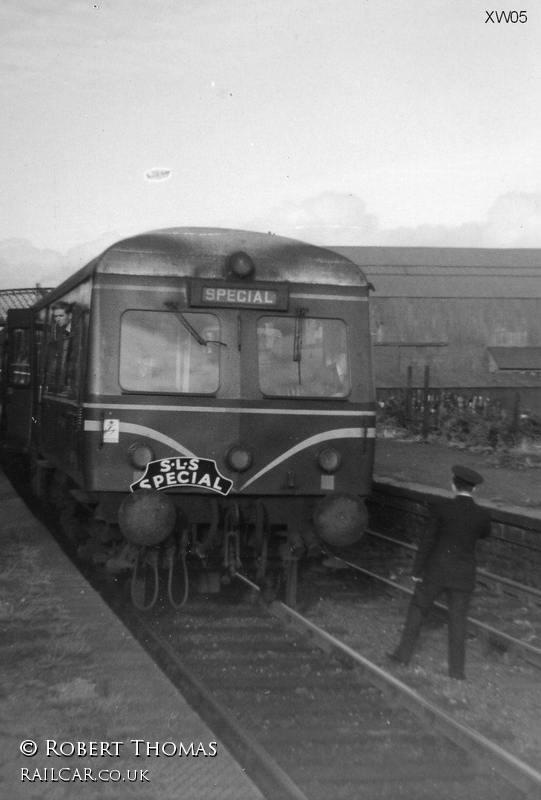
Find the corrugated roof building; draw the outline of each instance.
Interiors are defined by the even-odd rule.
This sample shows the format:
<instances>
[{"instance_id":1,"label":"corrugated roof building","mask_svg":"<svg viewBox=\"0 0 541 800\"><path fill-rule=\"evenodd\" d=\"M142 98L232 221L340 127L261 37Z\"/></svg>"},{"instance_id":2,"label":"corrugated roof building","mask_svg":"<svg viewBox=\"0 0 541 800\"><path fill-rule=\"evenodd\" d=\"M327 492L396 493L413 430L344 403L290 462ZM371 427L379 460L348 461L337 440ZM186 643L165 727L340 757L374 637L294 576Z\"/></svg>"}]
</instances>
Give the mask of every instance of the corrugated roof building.
<instances>
[{"instance_id":1,"label":"corrugated roof building","mask_svg":"<svg viewBox=\"0 0 541 800\"><path fill-rule=\"evenodd\" d=\"M422 387L428 367L430 387L486 391L508 402L519 390L522 405L541 413L541 250L527 249L515 250L448 248L336 247L337 251L347 256L361 267L374 287L371 297L371 323L377 388L405 388L409 375L413 386Z\"/></svg>"},{"instance_id":2,"label":"corrugated roof building","mask_svg":"<svg viewBox=\"0 0 541 800\"><path fill-rule=\"evenodd\" d=\"M7 311L13 308L29 308L51 290L48 288L42 288L39 285L31 288L24 288L4 290L0 290L0 327L6 325Z\"/></svg>"}]
</instances>

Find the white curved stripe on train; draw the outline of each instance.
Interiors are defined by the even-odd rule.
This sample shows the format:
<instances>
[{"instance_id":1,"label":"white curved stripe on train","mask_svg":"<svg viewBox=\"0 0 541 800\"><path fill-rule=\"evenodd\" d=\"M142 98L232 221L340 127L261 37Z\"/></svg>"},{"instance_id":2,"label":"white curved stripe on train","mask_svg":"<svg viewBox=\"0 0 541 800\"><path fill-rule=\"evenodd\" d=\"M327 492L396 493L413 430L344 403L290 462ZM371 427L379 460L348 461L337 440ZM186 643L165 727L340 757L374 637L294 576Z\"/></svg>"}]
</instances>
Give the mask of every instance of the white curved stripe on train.
<instances>
[{"instance_id":1,"label":"white curved stripe on train","mask_svg":"<svg viewBox=\"0 0 541 800\"><path fill-rule=\"evenodd\" d=\"M343 428L325 431L307 438L287 450L268 464L237 489L238 492L243 490L262 476L292 456L309 447L331 440L350 438L375 438L375 428ZM131 433L157 441L174 450L184 456L191 457L207 457L205 456L198 456L179 442L150 427L121 421L119 430L123 433ZM98 432L102 431L102 423L97 420L85 420L84 430Z\"/></svg>"},{"instance_id":2,"label":"white curved stripe on train","mask_svg":"<svg viewBox=\"0 0 541 800\"><path fill-rule=\"evenodd\" d=\"M120 421L120 431L124 433L131 433L157 441L174 450L184 456L191 457L198 457L183 445L171 438L152 428L146 426ZM85 420L84 427L84 431L89 431L102 432L102 422L97 420Z\"/></svg>"},{"instance_id":3,"label":"white curved stripe on train","mask_svg":"<svg viewBox=\"0 0 541 800\"><path fill-rule=\"evenodd\" d=\"M283 453L267 465L247 481L239 487L238 491L241 491L265 474L293 455L313 445L318 444L330 440L349 438L375 438L375 429L366 428L366 430L359 428L343 428L341 429L329 430L313 436L309 437Z\"/></svg>"}]
</instances>

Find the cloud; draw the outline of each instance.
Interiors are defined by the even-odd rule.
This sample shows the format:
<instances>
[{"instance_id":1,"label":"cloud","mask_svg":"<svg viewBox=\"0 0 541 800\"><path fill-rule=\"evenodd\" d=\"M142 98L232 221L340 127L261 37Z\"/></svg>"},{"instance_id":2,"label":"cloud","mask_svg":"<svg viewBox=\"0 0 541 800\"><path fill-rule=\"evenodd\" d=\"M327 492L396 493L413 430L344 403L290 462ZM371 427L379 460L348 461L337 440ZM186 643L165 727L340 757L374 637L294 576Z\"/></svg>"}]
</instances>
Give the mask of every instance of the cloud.
<instances>
[{"instance_id":1,"label":"cloud","mask_svg":"<svg viewBox=\"0 0 541 800\"><path fill-rule=\"evenodd\" d=\"M62 267L62 255L54 250L37 248L25 239L8 239L0 242L0 288L4 289L15 288L31 288L38 283L43 286L50 286L55 285Z\"/></svg>"},{"instance_id":2,"label":"cloud","mask_svg":"<svg viewBox=\"0 0 541 800\"><path fill-rule=\"evenodd\" d=\"M302 202L290 203L279 209L273 209L266 219L255 220L249 226L264 230L272 229L275 233L306 240L320 245L468 247L503 248L541 248L541 194L513 192L498 197L489 209L485 220L468 222L457 226L433 225L428 224L412 227L384 228L375 214L369 213L365 203L355 194L326 192L314 197L308 198Z\"/></svg>"},{"instance_id":3,"label":"cloud","mask_svg":"<svg viewBox=\"0 0 541 800\"><path fill-rule=\"evenodd\" d=\"M292 203L279 208L272 209L267 217L254 220L250 223L250 227L259 230L268 230L270 225L275 233L308 241L315 244L328 245L334 244L355 245L372 242L379 229L377 217L367 212L365 202L355 194L338 193L329 191L297 203Z\"/></svg>"},{"instance_id":4,"label":"cloud","mask_svg":"<svg viewBox=\"0 0 541 800\"><path fill-rule=\"evenodd\" d=\"M489 210L487 220L483 228L483 233L485 241L490 243L482 246L501 247L541 247L541 194L512 192L499 197Z\"/></svg>"},{"instance_id":5,"label":"cloud","mask_svg":"<svg viewBox=\"0 0 541 800\"><path fill-rule=\"evenodd\" d=\"M498 197L488 210L485 220L469 222L458 226L429 225L389 228L382 227L376 215L370 213L362 199L351 193L325 192L300 202L290 203L274 209L267 215L238 226L254 230L271 230L275 233L326 246L373 246L424 247L541 248L541 194L513 192ZM38 283L44 286L55 286L116 241L137 232L132 230L105 233L96 240L82 244L64 253L36 247L26 240L10 239L0 242L0 289L31 287Z\"/></svg>"},{"instance_id":6,"label":"cloud","mask_svg":"<svg viewBox=\"0 0 541 800\"><path fill-rule=\"evenodd\" d=\"M26 239L8 239L0 242L0 289L30 288L38 284L45 288L51 288L56 286L103 251L109 246L122 237L117 232L110 232L93 241L72 248L64 254L54 250L37 248Z\"/></svg>"}]
</instances>

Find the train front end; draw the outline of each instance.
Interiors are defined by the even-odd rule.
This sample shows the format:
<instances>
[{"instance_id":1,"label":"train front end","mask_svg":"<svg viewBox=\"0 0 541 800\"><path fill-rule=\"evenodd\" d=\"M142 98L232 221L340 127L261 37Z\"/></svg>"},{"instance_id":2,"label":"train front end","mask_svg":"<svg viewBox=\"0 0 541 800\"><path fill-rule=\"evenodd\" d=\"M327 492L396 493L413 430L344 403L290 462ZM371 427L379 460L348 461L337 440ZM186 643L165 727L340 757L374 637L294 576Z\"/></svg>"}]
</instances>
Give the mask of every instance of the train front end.
<instances>
[{"instance_id":1,"label":"train front end","mask_svg":"<svg viewBox=\"0 0 541 800\"><path fill-rule=\"evenodd\" d=\"M252 564L260 576L272 552L295 557L357 542L367 524L364 499L370 490L375 438L375 413L371 361L367 283L357 266L330 251L269 235L210 230L192 231L176 230L127 241L109 251L96 272L90 333L90 362L100 366L90 372L89 396L85 408L85 483L99 502L100 516L118 519L125 538L138 547L157 547L181 529L190 553L203 564L232 571L241 563Z\"/></svg>"}]
</instances>

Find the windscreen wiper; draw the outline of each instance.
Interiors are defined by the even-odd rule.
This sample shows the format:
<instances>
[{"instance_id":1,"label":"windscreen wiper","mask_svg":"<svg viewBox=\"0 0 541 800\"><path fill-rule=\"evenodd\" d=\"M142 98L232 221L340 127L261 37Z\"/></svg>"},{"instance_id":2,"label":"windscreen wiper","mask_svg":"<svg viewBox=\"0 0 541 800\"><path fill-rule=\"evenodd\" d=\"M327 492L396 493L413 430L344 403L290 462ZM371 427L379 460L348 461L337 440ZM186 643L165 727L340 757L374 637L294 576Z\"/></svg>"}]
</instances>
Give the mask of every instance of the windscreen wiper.
<instances>
[{"instance_id":1,"label":"windscreen wiper","mask_svg":"<svg viewBox=\"0 0 541 800\"><path fill-rule=\"evenodd\" d=\"M204 339L200 334L188 321L182 312L179 308L177 303L172 301L167 301L163 304L168 310L172 311L179 320L183 326L188 332L201 346L205 346L209 344L218 344L226 347L227 343L217 340Z\"/></svg>"},{"instance_id":2,"label":"windscreen wiper","mask_svg":"<svg viewBox=\"0 0 541 800\"><path fill-rule=\"evenodd\" d=\"M302 352L304 328L304 318L308 309L299 307L296 314L295 321L293 352L293 361L298 363L298 381L300 385L302 383L301 368Z\"/></svg>"}]
</instances>

